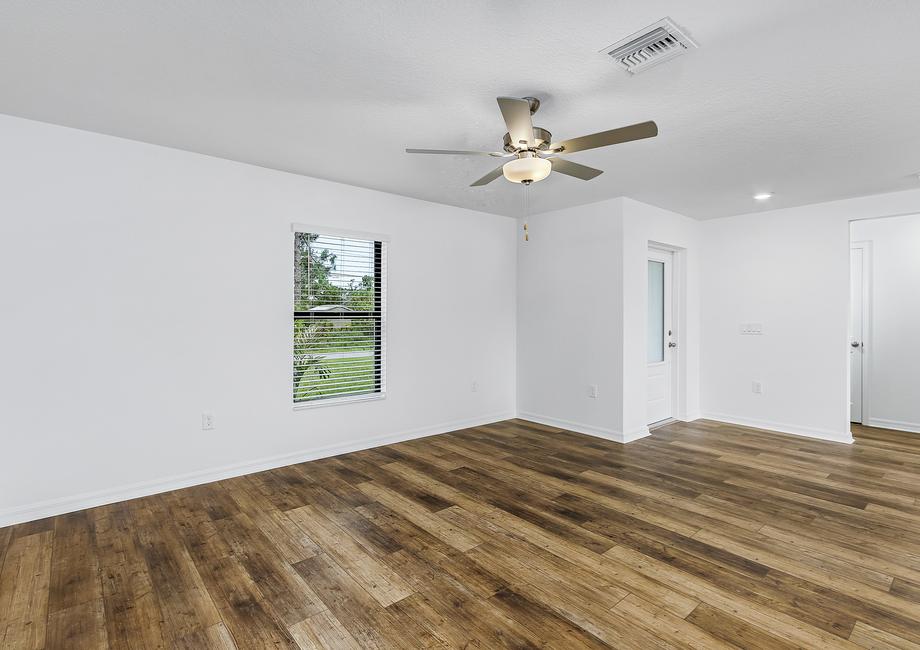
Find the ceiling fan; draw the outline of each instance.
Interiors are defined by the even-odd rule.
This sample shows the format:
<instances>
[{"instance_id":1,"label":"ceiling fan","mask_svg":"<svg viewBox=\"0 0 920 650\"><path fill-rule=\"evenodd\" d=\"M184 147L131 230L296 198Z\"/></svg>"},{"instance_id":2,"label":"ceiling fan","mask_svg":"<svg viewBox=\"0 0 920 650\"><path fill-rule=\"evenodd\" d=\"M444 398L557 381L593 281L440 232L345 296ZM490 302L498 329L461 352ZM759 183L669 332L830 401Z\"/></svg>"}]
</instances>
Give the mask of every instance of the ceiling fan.
<instances>
[{"instance_id":1,"label":"ceiling fan","mask_svg":"<svg viewBox=\"0 0 920 650\"><path fill-rule=\"evenodd\" d=\"M540 101L533 97L516 98L510 97L498 97L497 101L508 130L503 139L503 152L464 151L460 150L406 149L406 153L462 155L483 155L513 159L505 163L474 182L470 186L483 186L503 175L509 181L527 185L544 179L553 171L584 180L590 180L604 172L597 169L576 163L557 156L656 136L659 132L654 121L649 121L554 143L550 132L540 127L533 126L532 117L540 107Z\"/></svg>"}]
</instances>

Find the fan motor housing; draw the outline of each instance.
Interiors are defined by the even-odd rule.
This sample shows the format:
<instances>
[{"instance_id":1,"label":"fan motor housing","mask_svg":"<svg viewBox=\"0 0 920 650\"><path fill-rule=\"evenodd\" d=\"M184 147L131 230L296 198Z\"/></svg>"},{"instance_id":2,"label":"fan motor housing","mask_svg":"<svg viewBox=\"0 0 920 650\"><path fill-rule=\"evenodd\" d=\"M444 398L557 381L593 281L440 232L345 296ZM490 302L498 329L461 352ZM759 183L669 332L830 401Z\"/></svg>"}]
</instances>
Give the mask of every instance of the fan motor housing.
<instances>
[{"instance_id":1,"label":"fan motor housing","mask_svg":"<svg viewBox=\"0 0 920 650\"><path fill-rule=\"evenodd\" d=\"M552 134L547 130L540 127L533 127L535 146L537 150L547 150L551 144L552 138ZM509 153L515 153L519 151L520 147L515 145L512 141L509 133L506 133L503 138L503 149Z\"/></svg>"}]
</instances>

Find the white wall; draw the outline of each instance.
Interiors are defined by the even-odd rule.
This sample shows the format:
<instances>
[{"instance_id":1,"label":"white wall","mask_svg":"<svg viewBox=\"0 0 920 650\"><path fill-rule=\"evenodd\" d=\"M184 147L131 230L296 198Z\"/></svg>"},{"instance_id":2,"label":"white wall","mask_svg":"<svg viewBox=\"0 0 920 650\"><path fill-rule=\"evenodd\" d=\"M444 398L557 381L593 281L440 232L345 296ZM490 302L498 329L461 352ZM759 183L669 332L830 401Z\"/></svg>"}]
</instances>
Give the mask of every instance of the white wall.
<instances>
[{"instance_id":1,"label":"white wall","mask_svg":"<svg viewBox=\"0 0 920 650\"><path fill-rule=\"evenodd\" d=\"M920 189L706 221L702 221L702 284L701 401L705 417L841 441L850 441L848 414L848 382L849 220L912 213L920 210ZM764 336L741 336L738 331L743 322L763 323ZM752 393L752 381L762 381L763 394Z\"/></svg>"},{"instance_id":2,"label":"white wall","mask_svg":"<svg viewBox=\"0 0 920 650\"><path fill-rule=\"evenodd\" d=\"M865 344L867 362L865 372L863 423L872 426L888 427L920 432L920 403L917 386L920 379L920 348L917 344L920 327L920 301L917 297L920 286L920 214L899 217L854 221L851 227L851 241L871 241L870 283L871 307L869 311L870 329Z\"/></svg>"},{"instance_id":3,"label":"white wall","mask_svg":"<svg viewBox=\"0 0 920 650\"><path fill-rule=\"evenodd\" d=\"M322 181L145 144L0 115L0 287L3 299L0 321L0 525L345 450L512 416L514 410L515 220ZM297 411L291 405L292 221L390 234L387 396L386 400ZM200 431L200 412L213 410L217 429Z\"/></svg>"},{"instance_id":4,"label":"white wall","mask_svg":"<svg viewBox=\"0 0 920 650\"><path fill-rule=\"evenodd\" d=\"M626 442L646 434L647 382L646 340L647 298L647 251L650 240L683 249L688 286L685 295L691 307L684 312L685 335L679 348L685 393L676 404L676 417L694 417L698 411L699 330L698 319L698 221L623 197L573 208L544 213L529 218L530 242L518 242L518 412L522 417ZM589 385L598 385L598 398L589 398Z\"/></svg>"},{"instance_id":5,"label":"white wall","mask_svg":"<svg viewBox=\"0 0 920 650\"><path fill-rule=\"evenodd\" d=\"M0 525L394 440L509 417L514 414L624 441L643 434L645 406L646 248L650 240L681 248L687 287L679 353L685 391L675 415L689 420L697 415L847 442L847 340L849 220L920 212L920 190L699 222L624 198L538 215L530 219L531 242L523 243L514 220L0 115L0 287L4 301L0 325ZM292 221L390 234L388 397L385 401L294 411L290 402ZM740 337L741 322L763 322L765 336ZM217 429L200 431L201 411L215 412ZM763 395L750 392L754 379L763 383ZM598 384L598 399L588 397L588 385Z\"/></svg>"},{"instance_id":6,"label":"white wall","mask_svg":"<svg viewBox=\"0 0 920 650\"><path fill-rule=\"evenodd\" d=\"M520 417L617 439L622 438L622 199L613 200L540 214L528 218L530 242L518 237L517 406ZM598 386L598 398L589 398L589 387L592 383Z\"/></svg>"}]
</instances>

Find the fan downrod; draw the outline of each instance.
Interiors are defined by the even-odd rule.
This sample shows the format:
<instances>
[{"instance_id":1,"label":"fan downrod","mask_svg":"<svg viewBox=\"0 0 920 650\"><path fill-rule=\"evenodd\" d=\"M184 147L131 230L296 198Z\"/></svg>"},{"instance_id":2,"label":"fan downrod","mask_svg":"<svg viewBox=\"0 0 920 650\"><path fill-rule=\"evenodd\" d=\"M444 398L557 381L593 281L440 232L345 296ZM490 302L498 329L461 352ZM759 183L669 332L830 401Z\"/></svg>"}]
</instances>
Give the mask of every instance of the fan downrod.
<instances>
[{"instance_id":1,"label":"fan downrod","mask_svg":"<svg viewBox=\"0 0 920 650\"><path fill-rule=\"evenodd\" d=\"M537 98L528 96L521 98L529 102L530 110L530 114L533 115L538 111L541 104L540 100Z\"/></svg>"}]
</instances>

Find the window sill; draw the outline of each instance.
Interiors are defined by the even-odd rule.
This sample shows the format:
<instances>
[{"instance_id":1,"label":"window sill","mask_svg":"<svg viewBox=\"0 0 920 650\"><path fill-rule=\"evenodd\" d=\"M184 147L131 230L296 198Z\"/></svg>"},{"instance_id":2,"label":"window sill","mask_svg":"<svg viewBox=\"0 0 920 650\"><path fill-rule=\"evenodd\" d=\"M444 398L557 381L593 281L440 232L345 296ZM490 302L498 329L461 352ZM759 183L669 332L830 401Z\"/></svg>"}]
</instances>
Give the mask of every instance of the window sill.
<instances>
[{"instance_id":1,"label":"window sill","mask_svg":"<svg viewBox=\"0 0 920 650\"><path fill-rule=\"evenodd\" d=\"M370 394L320 400L295 403L293 406L294 411L306 410L337 405L374 401L382 400L386 398L386 393L373 393Z\"/></svg>"}]
</instances>

